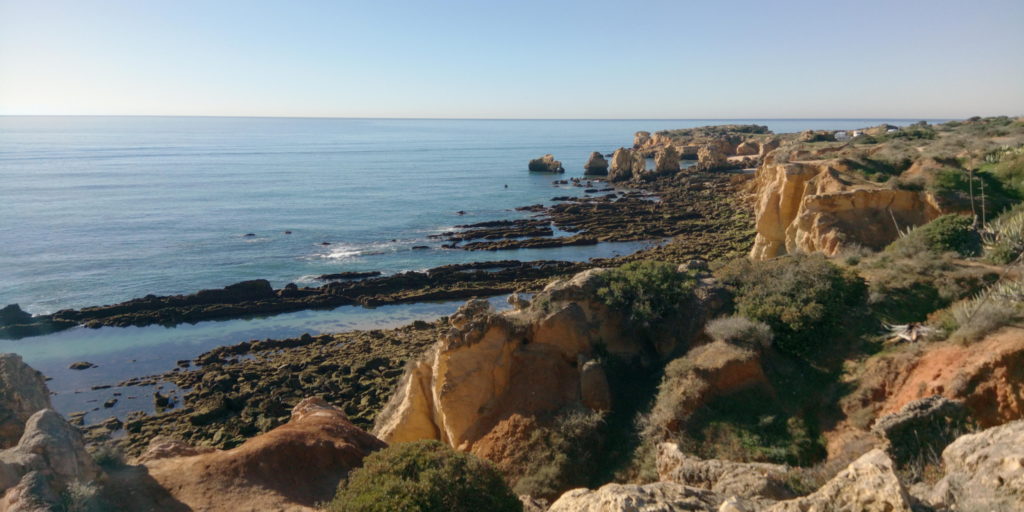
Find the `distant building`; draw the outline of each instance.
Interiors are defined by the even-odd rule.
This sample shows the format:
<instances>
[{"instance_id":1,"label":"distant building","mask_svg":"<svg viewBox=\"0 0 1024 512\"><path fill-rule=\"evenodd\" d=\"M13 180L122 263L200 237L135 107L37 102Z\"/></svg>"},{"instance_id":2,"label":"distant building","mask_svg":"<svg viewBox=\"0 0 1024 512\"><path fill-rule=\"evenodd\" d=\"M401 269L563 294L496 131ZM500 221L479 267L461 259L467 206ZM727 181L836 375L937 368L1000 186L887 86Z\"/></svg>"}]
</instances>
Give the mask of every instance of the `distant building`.
<instances>
[{"instance_id":1,"label":"distant building","mask_svg":"<svg viewBox=\"0 0 1024 512\"><path fill-rule=\"evenodd\" d=\"M851 135L853 136L851 137L857 137L862 135L864 131L860 130L854 130Z\"/></svg>"},{"instance_id":2,"label":"distant building","mask_svg":"<svg viewBox=\"0 0 1024 512\"><path fill-rule=\"evenodd\" d=\"M849 134L845 131L837 131L834 136L837 141L840 141L847 140L850 138Z\"/></svg>"}]
</instances>

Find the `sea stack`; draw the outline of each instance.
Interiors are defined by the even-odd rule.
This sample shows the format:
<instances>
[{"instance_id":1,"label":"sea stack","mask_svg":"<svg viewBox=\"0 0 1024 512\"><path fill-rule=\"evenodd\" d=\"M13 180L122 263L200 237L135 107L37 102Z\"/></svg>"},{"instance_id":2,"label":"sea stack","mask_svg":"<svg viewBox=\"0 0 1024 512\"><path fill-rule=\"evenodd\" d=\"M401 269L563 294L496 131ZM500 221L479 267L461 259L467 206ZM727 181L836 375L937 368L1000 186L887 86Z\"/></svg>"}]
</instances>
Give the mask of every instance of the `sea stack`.
<instances>
[{"instance_id":1,"label":"sea stack","mask_svg":"<svg viewBox=\"0 0 1024 512\"><path fill-rule=\"evenodd\" d=\"M547 154L542 157L530 160L528 167L530 172L564 173L565 172L561 162L554 159L553 154Z\"/></svg>"},{"instance_id":2,"label":"sea stack","mask_svg":"<svg viewBox=\"0 0 1024 512\"><path fill-rule=\"evenodd\" d=\"M591 153L590 157L584 166L584 175L589 176L606 176L608 173L608 162L601 153L596 151Z\"/></svg>"}]
</instances>

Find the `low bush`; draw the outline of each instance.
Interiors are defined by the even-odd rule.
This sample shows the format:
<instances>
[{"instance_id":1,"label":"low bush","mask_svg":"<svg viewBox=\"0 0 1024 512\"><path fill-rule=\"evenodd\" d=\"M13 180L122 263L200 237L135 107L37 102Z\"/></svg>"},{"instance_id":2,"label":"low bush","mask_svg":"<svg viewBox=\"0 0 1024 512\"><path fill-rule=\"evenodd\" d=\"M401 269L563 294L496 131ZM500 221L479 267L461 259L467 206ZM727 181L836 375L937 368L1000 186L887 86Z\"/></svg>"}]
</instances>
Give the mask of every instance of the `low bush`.
<instances>
[{"instance_id":1,"label":"low bush","mask_svg":"<svg viewBox=\"0 0 1024 512\"><path fill-rule=\"evenodd\" d=\"M955 252L962 256L978 256L981 252L981 238L973 226L973 221L971 217L953 214L948 214L939 217L924 225L912 229L887 247L886 251L906 257L919 255L923 252L929 251L938 253Z\"/></svg>"},{"instance_id":2,"label":"low bush","mask_svg":"<svg viewBox=\"0 0 1024 512\"><path fill-rule=\"evenodd\" d=\"M119 443L111 441L97 445L92 449L91 454L94 461L98 465L105 468L118 468L125 465L125 454L122 445Z\"/></svg>"},{"instance_id":3,"label":"low bush","mask_svg":"<svg viewBox=\"0 0 1024 512\"><path fill-rule=\"evenodd\" d=\"M554 499L567 489L591 485L589 480L595 470L604 440L603 431L605 414L580 407L561 411L551 426L539 428L532 432L527 446L523 448L521 455L525 459L523 475L514 483L513 490L517 494L549 499Z\"/></svg>"},{"instance_id":4,"label":"low bush","mask_svg":"<svg viewBox=\"0 0 1024 512\"><path fill-rule=\"evenodd\" d=\"M962 343L970 343L981 339L1005 326L1017 324L1024 320L1024 280L1006 280L993 285L972 299L961 301L948 308L936 313L929 322L936 325L948 334L949 339Z\"/></svg>"},{"instance_id":5,"label":"low bush","mask_svg":"<svg viewBox=\"0 0 1024 512\"><path fill-rule=\"evenodd\" d=\"M718 276L734 293L738 314L767 324L775 335L775 346L784 352L812 363L819 354L828 353L835 355L836 343L846 334L842 328L844 321L856 318L866 300L866 286L863 280L852 271L840 269L820 254L812 255L791 255L765 261L735 260L718 270Z\"/></svg>"},{"instance_id":6,"label":"low bush","mask_svg":"<svg viewBox=\"0 0 1024 512\"><path fill-rule=\"evenodd\" d=\"M471 455L456 451L437 441L430 440L396 444L367 456L362 467L353 471L346 482L342 483L334 500L326 506L327 511L346 512L388 512L392 511L431 512L522 511L522 504L492 465Z\"/></svg>"},{"instance_id":7,"label":"low bush","mask_svg":"<svg viewBox=\"0 0 1024 512\"><path fill-rule=\"evenodd\" d=\"M920 247L921 252L900 256L893 251L884 252L865 261L860 267L869 280L870 288L868 303L872 311L884 322L901 323L924 321L931 313L947 307L954 302L977 293L993 282L999 275L983 267L958 265L949 254L936 254Z\"/></svg>"},{"instance_id":8,"label":"low bush","mask_svg":"<svg viewBox=\"0 0 1024 512\"><path fill-rule=\"evenodd\" d=\"M613 269L603 274L605 283L597 292L600 299L609 306L628 313L629 320L639 327L648 327L678 310L679 306L691 296L694 286L693 276L678 270L676 265L664 262L646 261L636 261Z\"/></svg>"},{"instance_id":9,"label":"low bush","mask_svg":"<svg viewBox=\"0 0 1024 512\"><path fill-rule=\"evenodd\" d=\"M742 316L731 316L718 318L709 322L705 328L706 332L714 339L738 345L756 348L765 348L770 346L773 337L771 329L768 325L762 322L754 321Z\"/></svg>"}]
</instances>

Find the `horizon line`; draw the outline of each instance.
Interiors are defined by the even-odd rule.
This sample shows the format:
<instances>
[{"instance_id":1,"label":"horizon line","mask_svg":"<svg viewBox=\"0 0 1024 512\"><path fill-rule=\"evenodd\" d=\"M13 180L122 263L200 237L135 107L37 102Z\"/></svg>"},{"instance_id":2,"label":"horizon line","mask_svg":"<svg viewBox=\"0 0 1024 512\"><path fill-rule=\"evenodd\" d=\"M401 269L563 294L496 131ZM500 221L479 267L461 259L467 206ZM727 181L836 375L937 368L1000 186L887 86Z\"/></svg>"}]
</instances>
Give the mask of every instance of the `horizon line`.
<instances>
[{"instance_id":1,"label":"horizon line","mask_svg":"<svg viewBox=\"0 0 1024 512\"><path fill-rule=\"evenodd\" d=\"M771 121L802 120L847 120L851 121L878 120L908 121L919 120L932 121L966 119L972 117L896 117L880 116L858 117L692 117L643 117L575 118L569 117L557 118L503 117L412 117L390 116L313 116L237 115L173 114L0 114L0 117L127 117L150 118L225 118L248 119L307 119L330 120L443 120L514 121L683 121L704 121L757 120ZM1018 118L1023 116L1006 114L1005 117ZM977 116L983 118L1001 116Z\"/></svg>"}]
</instances>

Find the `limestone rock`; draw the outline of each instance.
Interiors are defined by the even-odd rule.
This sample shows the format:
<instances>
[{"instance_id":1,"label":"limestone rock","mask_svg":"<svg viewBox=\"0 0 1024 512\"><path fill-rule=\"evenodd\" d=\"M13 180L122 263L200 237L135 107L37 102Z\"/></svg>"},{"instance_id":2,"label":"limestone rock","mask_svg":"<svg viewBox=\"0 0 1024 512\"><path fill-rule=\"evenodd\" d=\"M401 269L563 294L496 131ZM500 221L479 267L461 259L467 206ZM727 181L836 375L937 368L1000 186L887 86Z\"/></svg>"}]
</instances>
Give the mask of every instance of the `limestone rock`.
<instances>
[{"instance_id":1,"label":"limestone rock","mask_svg":"<svg viewBox=\"0 0 1024 512\"><path fill-rule=\"evenodd\" d=\"M55 505L52 497L57 496L73 482L90 482L99 477L100 471L85 448L81 434L52 409L43 409L32 415L25 424L24 433L16 446L0 451L0 488L11 495L3 497L9 506L18 503L21 510L34 510L28 506L32 504Z\"/></svg>"},{"instance_id":2,"label":"limestone rock","mask_svg":"<svg viewBox=\"0 0 1024 512\"><path fill-rule=\"evenodd\" d=\"M620 511L645 512L669 512L680 511L715 512L722 500L713 492L669 482L658 482L646 485L624 484L607 484L596 490L582 489L574 489L566 492L553 503L547 512L597 512Z\"/></svg>"},{"instance_id":3,"label":"limestone rock","mask_svg":"<svg viewBox=\"0 0 1024 512\"><path fill-rule=\"evenodd\" d=\"M931 504L941 509L962 510L1024 510L1024 421L1017 421L976 433L962 436L946 448L942 455L945 477L935 485Z\"/></svg>"},{"instance_id":4,"label":"limestone rock","mask_svg":"<svg viewBox=\"0 0 1024 512\"><path fill-rule=\"evenodd\" d=\"M833 256L846 244L857 244L879 250L898 237L897 224L903 229L924 224L943 213L932 194L922 191L889 189L840 171L829 162L780 162L770 156L756 172L755 181L756 239L750 256L755 259L768 259L784 254L801 251L810 253L819 252Z\"/></svg>"},{"instance_id":5,"label":"limestone rock","mask_svg":"<svg viewBox=\"0 0 1024 512\"><path fill-rule=\"evenodd\" d=\"M715 459L704 460L681 452L676 443L661 443L658 447L656 463L660 481L672 482L710 490L722 496L735 496L749 500L764 502L793 498L793 494L786 486L785 481L788 468L782 465L763 463L746 463Z\"/></svg>"},{"instance_id":6,"label":"limestone rock","mask_svg":"<svg viewBox=\"0 0 1024 512\"><path fill-rule=\"evenodd\" d=\"M680 156L675 147L669 145L655 153L655 172L658 174L662 174L678 172L680 169Z\"/></svg>"},{"instance_id":7,"label":"limestone rock","mask_svg":"<svg viewBox=\"0 0 1024 512\"><path fill-rule=\"evenodd\" d=\"M634 134L634 149L639 149L651 145L651 133L646 131L639 131Z\"/></svg>"},{"instance_id":8,"label":"limestone rock","mask_svg":"<svg viewBox=\"0 0 1024 512\"><path fill-rule=\"evenodd\" d=\"M585 171L584 174L588 176L606 176L608 172L609 163L600 152L591 152L591 154L584 166Z\"/></svg>"},{"instance_id":9,"label":"limestone rock","mask_svg":"<svg viewBox=\"0 0 1024 512\"><path fill-rule=\"evenodd\" d=\"M919 457L933 453L939 453L961 433L966 430L968 412L963 402L951 400L940 395L934 395L929 397L911 402L896 413L890 414L876 421L872 429L887 442L888 452L899 467Z\"/></svg>"},{"instance_id":10,"label":"limestone rock","mask_svg":"<svg viewBox=\"0 0 1024 512\"><path fill-rule=\"evenodd\" d=\"M646 160L641 152L625 148L619 148L613 153L608 174L609 181L617 182L620 181L627 181L639 176L644 172L646 165Z\"/></svg>"},{"instance_id":11,"label":"limestone rock","mask_svg":"<svg viewBox=\"0 0 1024 512\"><path fill-rule=\"evenodd\" d=\"M758 155L763 158L769 154L772 151L780 147L780 140L773 138L767 140L760 143Z\"/></svg>"},{"instance_id":12,"label":"limestone rock","mask_svg":"<svg viewBox=\"0 0 1024 512\"><path fill-rule=\"evenodd\" d=\"M707 144L700 147L698 151L698 165L701 170L713 170L722 169L728 167L728 163L727 154L717 145L711 144Z\"/></svg>"},{"instance_id":13,"label":"limestone rock","mask_svg":"<svg viewBox=\"0 0 1024 512\"><path fill-rule=\"evenodd\" d=\"M552 154L546 154L539 158L530 160L528 165L529 171L534 172L561 173L565 172L561 162L556 160Z\"/></svg>"},{"instance_id":14,"label":"limestone rock","mask_svg":"<svg viewBox=\"0 0 1024 512\"><path fill-rule=\"evenodd\" d=\"M892 461L881 449L875 449L860 457L819 489L810 495L778 503L768 508L766 512L827 512L831 511L886 512L911 512L911 501L906 491L900 483L894 470Z\"/></svg>"},{"instance_id":15,"label":"limestone rock","mask_svg":"<svg viewBox=\"0 0 1024 512\"><path fill-rule=\"evenodd\" d=\"M196 510L309 510L318 503L330 500L340 480L352 469L359 466L366 455L385 446L381 441L350 423L343 412L318 398L307 398L294 407L289 422L266 433L247 440L244 444L230 450L155 459L144 462L147 474L184 505Z\"/></svg>"},{"instance_id":16,"label":"limestone rock","mask_svg":"<svg viewBox=\"0 0 1024 512\"><path fill-rule=\"evenodd\" d=\"M745 141L737 146L736 150L736 154L740 156L744 156L757 155L760 153L760 145L755 141Z\"/></svg>"},{"instance_id":17,"label":"limestone rock","mask_svg":"<svg viewBox=\"0 0 1024 512\"><path fill-rule=\"evenodd\" d=\"M35 412L51 407L49 393L42 375L37 371L26 364L18 354L5 353L0 355L0 449L15 445L22 436L26 422Z\"/></svg>"}]
</instances>

